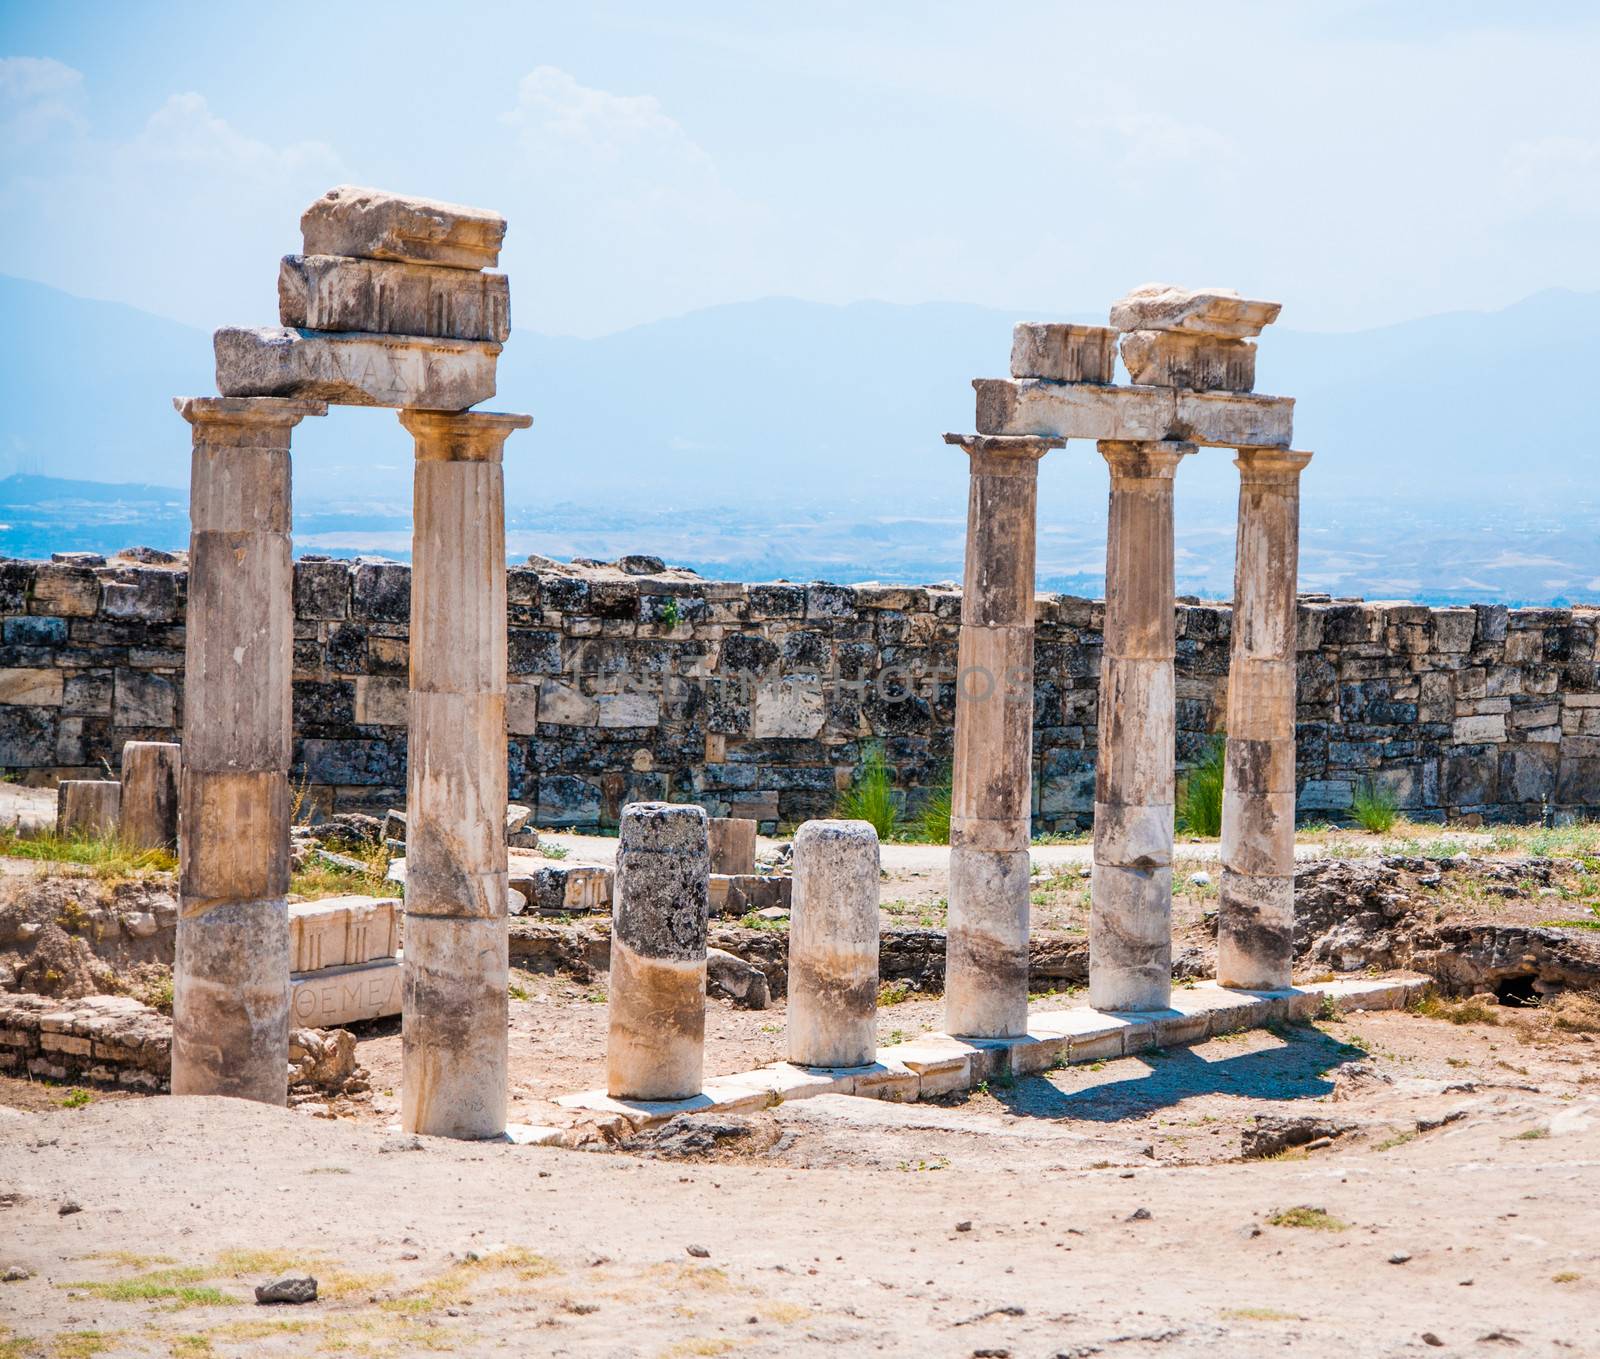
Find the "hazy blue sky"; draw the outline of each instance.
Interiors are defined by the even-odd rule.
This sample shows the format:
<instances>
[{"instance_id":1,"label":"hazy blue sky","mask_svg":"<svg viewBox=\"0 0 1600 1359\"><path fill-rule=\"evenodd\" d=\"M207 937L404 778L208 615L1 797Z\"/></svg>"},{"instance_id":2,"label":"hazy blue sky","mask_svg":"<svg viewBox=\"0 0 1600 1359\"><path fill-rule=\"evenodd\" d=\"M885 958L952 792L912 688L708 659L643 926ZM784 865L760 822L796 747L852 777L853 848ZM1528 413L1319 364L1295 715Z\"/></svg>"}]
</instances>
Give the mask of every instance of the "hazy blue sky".
<instances>
[{"instance_id":1,"label":"hazy blue sky","mask_svg":"<svg viewBox=\"0 0 1600 1359\"><path fill-rule=\"evenodd\" d=\"M517 324L589 335L719 302L779 294L818 300L969 301L1045 315L1099 310L1133 284L1153 279L1227 285L1285 300L1284 325L1347 329L1460 307L1498 307L1545 286L1600 289L1600 5L1529 0L1320 0L1316 3L843 3L423 4L98 5L0 0L0 270L204 325L274 322L276 257L297 249L299 211L334 182L372 184L489 206L507 214Z\"/></svg>"}]
</instances>

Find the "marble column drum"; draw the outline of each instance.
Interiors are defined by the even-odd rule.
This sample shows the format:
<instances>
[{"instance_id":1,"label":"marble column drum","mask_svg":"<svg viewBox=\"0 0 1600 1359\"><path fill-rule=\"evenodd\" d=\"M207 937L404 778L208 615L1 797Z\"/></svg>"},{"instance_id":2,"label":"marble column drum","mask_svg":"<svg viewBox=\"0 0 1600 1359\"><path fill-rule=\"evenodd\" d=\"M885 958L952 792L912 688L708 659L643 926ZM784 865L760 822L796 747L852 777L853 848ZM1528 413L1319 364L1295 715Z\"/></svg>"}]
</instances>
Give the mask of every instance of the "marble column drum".
<instances>
[{"instance_id":1,"label":"marble column drum","mask_svg":"<svg viewBox=\"0 0 1600 1359\"><path fill-rule=\"evenodd\" d=\"M991 1038L1021 1036L1027 1025L1032 726L1034 699L1033 652L1037 467L1042 455L1066 442L1058 438L946 434L945 442L961 447L970 457L968 520L957 674L946 967L946 1030L954 1035Z\"/></svg>"},{"instance_id":2,"label":"marble column drum","mask_svg":"<svg viewBox=\"0 0 1600 1359\"><path fill-rule=\"evenodd\" d=\"M876 1017L879 980L879 842L872 824L856 820L813 820L800 825L793 842L793 878L789 940L787 1019L788 1059L799 1066L854 1067L873 1063L876 1047Z\"/></svg>"},{"instance_id":3,"label":"marble column drum","mask_svg":"<svg viewBox=\"0 0 1600 1359\"><path fill-rule=\"evenodd\" d=\"M293 639L290 436L302 417L326 414L321 401L271 398L177 398L174 405L192 427L191 524L180 808L180 903L175 952L171 1092L230 1096L286 1104L290 990L287 904L292 648Z\"/></svg>"},{"instance_id":4,"label":"marble column drum","mask_svg":"<svg viewBox=\"0 0 1600 1359\"><path fill-rule=\"evenodd\" d=\"M1234 603L1228 692L1218 928L1217 980L1226 987L1273 990L1291 985L1294 915L1293 897L1296 753L1297 584L1300 474L1312 454L1279 448L1242 448L1236 460L1240 475Z\"/></svg>"},{"instance_id":5,"label":"marble column drum","mask_svg":"<svg viewBox=\"0 0 1600 1359\"><path fill-rule=\"evenodd\" d=\"M532 423L527 415L407 410L398 417L415 441L408 765L407 849L402 996L402 1128L408 1132L463 1138L494 1137L506 1129L508 1041L506 623L506 560L502 455L507 435Z\"/></svg>"},{"instance_id":6,"label":"marble column drum","mask_svg":"<svg viewBox=\"0 0 1600 1359\"><path fill-rule=\"evenodd\" d=\"M677 1100L696 1096L702 1089L706 980L706 941L709 912L709 851L706 813L697 805L650 802L627 805L621 812L613 894L613 923L610 959L606 1086L611 1097L642 1100Z\"/></svg>"},{"instance_id":7,"label":"marble column drum","mask_svg":"<svg viewBox=\"0 0 1600 1359\"><path fill-rule=\"evenodd\" d=\"M178 743L129 741L123 746L121 764L121 837L126 844L142 849L173 849L177 846L179 794L181 771L181 747Z\"/></svg>"},{"instance_id":8,"label":"marble column drum","mask_svg":"<svg viewBox=\"0 0 1600 1359\"><path fill-rule=\"evenodd\" d=\"M1175 787L1175 637L1173 489L1176 465L1195 448L1190 443L1101 441L1098 446L1111 471L1107 556L1105 643L1101 675L1090 925L1090 1005L1104 1011L1165 1009L1171 993L1171 893Z\"/></svg>"}]
</instances>

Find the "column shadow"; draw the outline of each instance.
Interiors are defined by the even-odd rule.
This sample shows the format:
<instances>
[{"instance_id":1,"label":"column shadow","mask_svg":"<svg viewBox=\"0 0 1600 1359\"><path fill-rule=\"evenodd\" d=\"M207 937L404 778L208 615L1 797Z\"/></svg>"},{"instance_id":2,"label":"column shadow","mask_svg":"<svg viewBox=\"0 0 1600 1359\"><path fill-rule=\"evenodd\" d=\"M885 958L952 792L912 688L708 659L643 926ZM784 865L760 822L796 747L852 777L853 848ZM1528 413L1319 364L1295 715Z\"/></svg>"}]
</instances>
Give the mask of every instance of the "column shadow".
<instances>
[{"instance_id":1,"label":"column shadow","mask_svg":"<svg viewBox=\"0 0 1600 1359\"><path fill-rule=\"evenodd\" d=\"M1324 1073L1366 1053L1312 1027L1287 1027L1274 1033L1282 1040L1278 1046L1209 1061L1190 1048L1154 1049L1119 1060L1139 1062L1147 1074L1063 1092L1044 1076L1027 1076L1008 1089L991 1083L988 1092L1016 1116L1108 1122L1138 1119L1194 1097L1219 1093L1266 1100L1313 1099L1328 1095L1335 1087Z\"/></svg>"}]
</instances>

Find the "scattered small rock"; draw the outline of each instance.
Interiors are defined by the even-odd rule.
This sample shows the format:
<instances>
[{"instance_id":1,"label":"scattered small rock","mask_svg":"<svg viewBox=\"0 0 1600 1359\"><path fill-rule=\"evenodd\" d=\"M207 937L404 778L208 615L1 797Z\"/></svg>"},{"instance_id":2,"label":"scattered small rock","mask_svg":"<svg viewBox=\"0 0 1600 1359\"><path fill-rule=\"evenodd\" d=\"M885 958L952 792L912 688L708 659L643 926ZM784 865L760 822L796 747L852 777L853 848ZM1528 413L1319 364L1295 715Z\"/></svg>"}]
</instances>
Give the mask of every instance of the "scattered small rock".
<instances>
[{"instance_id":1,"label":"scattered small rock","mask_svg":"<svg viewBox=\"0 0 1600 1359\"><path fill-rule=\"evenodd\" d=\"M1260 1159L1276 1155L1291 1148L1312 1145L1329 1145L1333 1139L1351 1130L1352 1125L1310 1115L1289 1117L1256 1115L1255 1126L1241 1130L1241 1154L1246 1159Z\"/></svg>"},{"instance_id":2,"label":"scattered small rock","mask_svg":"<svg viewBox=\"0 0 1600 1359\"><path fill-rule=\"evenodd\" d=\"M1206 887L1211 885L1213 880L1211 875L1207 872L1203 871L1197 871L1190 874L1188 878L1189 884L1198 887Z\"/></svg>"},{"instance_id":3,"label":"scattered small rock","mask_svg":"<svg viewBox=\"0 0 1600 1359\"><path fill-rule=\"evenodd\" d=\"M1388 1256L1388 1263L1392 1265L1401 1265L1409 1262L1412 1258L1410 1253L1402 1251L1398 1251Z\"/></svg>"},{"instance_id":4,"label":"scattered small rock","mask_svg":"<svg viewBox=\"0 0 1600 1359\"><path fill-rule=\"evenodd\" d=\"M1256 1238L1262 1235L1262 1230L1259 1225L1253 1224L1248 1224L1238 1230L1238 1236L1242 1239L1248 1240Z\"/></svg>"},{"instance_id":5,"label":"scattered small rock","mask_svg":"<svg viewBox=\"0 0 1600 1359\"><path fill-rule=\"evenodd\" d=\"M955 1224L955 1231L959 1233L971 1232L973 1223L969 1220L965 1220Z\"/></svg>"},{"instance_id":6,"label":"scattered small rock","mask_svg":"<svg viewBox=\"0 0 1600 1359\"><path fill-rule=\"evenodd\" d=\"M689 1244L685 1248L688 1255L695 1258L704 1259L710 1258L710 1253L709 1249L702 1245L694 1244Z\"/></svg>"},{"instance_id":7,"label":"scattered small rock","mask_svg":"<svg viewBox=\"0 0 1600 1359\"><path fill-rule=\"evenodd\" d=\"M7 1268L1 1277L5 1283L24 1281L32 1277L31 1271L19 1265L14 1265Z\"/></svg>"},{"instance_id":8,"label":"scattered small rock","mask_svg":"<svg viewBox=\"0 0 1600 1359\"><path fill-rule=\"evenodd\" d=\"M1433 1332L1423 1332L1420 1339L1427 1345L1437 1347L1441 1347L1446 1343Z\"/></svg>"},{"instance_id":9,"label":"scattered small rock","mask_svg":"<svg viewBox=\"0 0 1600 1359\"><path fill-rule=\"evenodd\" d=\"M1152 1216L1151 1211L1144 1207L1139 1207L1125 1220L1130 1221L1144 1221L1151 1220Z\"/></svg>"},{"instance_id":10,"label":"scattered small rock","mask_svg":"<svg viewBox=\"0 0 1600 1359\"><path fill-rule=\"evenodd\" d=\"M67 1199L62 1201L58 1207L58 1215L65 1216L78 1213L83 1210L81 1204L75 1200L71 1199Z\"/></svg>"},{"instance_id":11,"label":"scattered small rock","mask_svg":"<svg viewBox=\"0 0 1600 1359\"><path fill-rule=\"evenodd\" d=\"M317 1297L317 1282L314 1277L307 1275L286 1274L265 1284L256 1286L255 1295L257 1304L303 1304L315 1301Z\"/></svg>"}]
</instances>

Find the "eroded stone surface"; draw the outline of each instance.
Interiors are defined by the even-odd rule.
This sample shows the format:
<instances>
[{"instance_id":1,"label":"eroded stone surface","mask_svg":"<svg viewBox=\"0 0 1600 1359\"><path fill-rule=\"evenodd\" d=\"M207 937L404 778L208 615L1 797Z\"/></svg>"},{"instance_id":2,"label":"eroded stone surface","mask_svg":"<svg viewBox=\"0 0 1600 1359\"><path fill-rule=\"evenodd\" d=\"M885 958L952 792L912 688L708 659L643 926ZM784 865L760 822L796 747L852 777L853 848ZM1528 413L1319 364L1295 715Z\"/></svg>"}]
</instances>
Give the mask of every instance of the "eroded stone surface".
<instances>
[{"instance_id":1,"label":"eroded stone surface","mask_svg":"<svg viewBox=\"0 0 1600 1359\"><path fill-rule=\"evenodd\" d=\"M1229 289L1185 289L1174 284L1143 284L1112 305L1110 316L1111 326L1122 331L1181 331L1232 338L1255 336L1281 312L1281 303L1248 299Z\"/></svg>"},{"instance_id":2,"label":"eroded stone surface","mask_svg":"<svg viewBox=\"0 0 1600 1359\"><path fill-rule=\"evenodd\" d=\"M509 337L509 287L506 275L438 266L326 256L291 256L281 260L278 286L280 322L283 326L333 332L361 332L503 342Z\"/></svg>"},{"instance_id":3,"label":"eroded stone surface","mask_svg":"<svg viewBox=\"0 0 1600 1359\"><path fill-rule=\"evenodd\" d=\"M1051 323L1020 323L1014 327L1010 374L1016 378L1036 378L1069 383L1109 383L1114 381L1117 331L1105 327Z\"/></svg>"},{"instance_id":4,"label":"eroded stone surface","mask_svg":"<svg viewBox=\"0 0 1600 1359\"><path fill-rule=\"evenodd\" d=\"M879 849L876 831L864 821L818 820L802 824L794 839L794 879L790 922L787 1032L789 1061L802 1066L849 1067L864 1065L873 1061L879 969L878 917Z\"/></svg>"},{"instance_id":5,"label":"eroded stone surface","mask_svg":"<svg viewBox=\"0 0 1600 1359\"><path fill-rule=\"evenodd\" d=\"M1247 341L1173 331L1132 331L1121 338L1121 353L1132 383L1197 390L1252 391L1255 379L1256 345Z\"/></svg>"},{"instance_id":6,"label":"eroded stone surface","mask_svg":"<svg viewBox=\"0 0 1600 1359\"><path fill-rule=\"evenodd\" d=\"M281 327L221 328L213 336L218 390L231 397L309 397L344 404L457 412L493 397L499 344L480 341L307 331Z\"/></svg>"},{"instance_id":7,"label":"eroded stone surface","mask_svg":"<svg viewBox=\"0 0 1600 1359\"><path fill-rule=\"evenodd\" d=\"M496 267L506 228L505 218L492 211L359 186L343 185L331 189L307 208L300 221L305 255L338 255L475 269Z\"/></svg>"}]
</instances>

